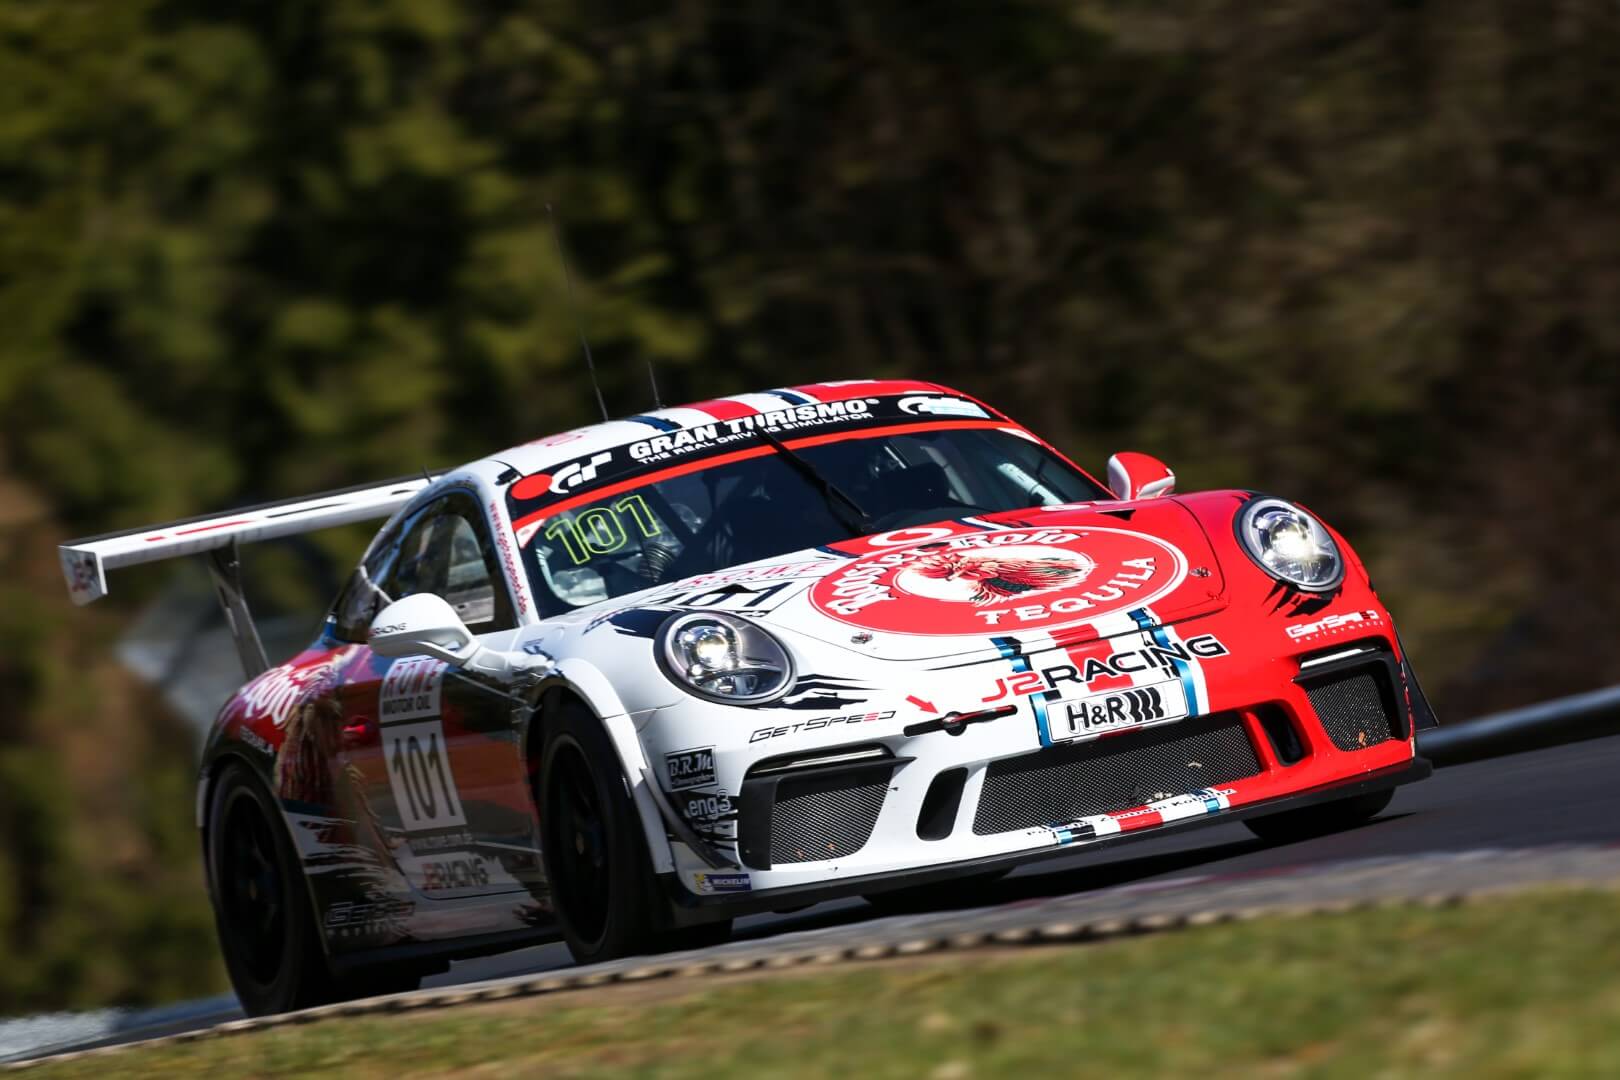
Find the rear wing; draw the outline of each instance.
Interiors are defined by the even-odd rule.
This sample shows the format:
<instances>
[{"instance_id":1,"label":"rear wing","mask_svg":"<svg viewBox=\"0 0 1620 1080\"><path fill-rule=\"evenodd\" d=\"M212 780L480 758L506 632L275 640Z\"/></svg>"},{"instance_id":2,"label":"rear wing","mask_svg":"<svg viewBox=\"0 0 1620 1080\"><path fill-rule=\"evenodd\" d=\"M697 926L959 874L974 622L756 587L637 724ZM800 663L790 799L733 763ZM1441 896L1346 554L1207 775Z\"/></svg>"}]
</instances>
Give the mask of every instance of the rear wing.
<instances>
[{"instance_id":1,"label":"rear wing","mask_svg":"<svg viewBox=\"0 0 1620 1080\"><path fill-rule=\"evenodd\" d=\"M268 666L241 590L237 545L326 529L389 516L437 478L426 474L238 509L234 511L70 541L58 549L70 597L76 605L86 605L107 594L106 571L195 554L205 554L250 679Z\"/></svg>"}]
</instances>

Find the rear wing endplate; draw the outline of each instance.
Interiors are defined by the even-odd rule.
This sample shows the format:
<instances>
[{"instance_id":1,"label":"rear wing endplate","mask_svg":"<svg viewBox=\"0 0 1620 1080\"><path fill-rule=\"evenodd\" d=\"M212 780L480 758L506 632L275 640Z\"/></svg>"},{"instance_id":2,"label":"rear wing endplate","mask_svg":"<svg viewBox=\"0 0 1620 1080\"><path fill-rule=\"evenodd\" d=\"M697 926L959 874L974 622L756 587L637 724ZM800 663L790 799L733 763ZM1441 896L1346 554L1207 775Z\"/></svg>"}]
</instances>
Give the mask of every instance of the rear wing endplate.
<instances>
[{"instance_id":1,"label":"rear wing endplate","mask_svg":"<svg viewBox=\"0 0 1620 1080\"><path fill-rule=\"evenodd\" d=\"M86 605L107 594L106 571L195 554L205 555L249 678L265 670L268 664L242 593L238 547L241 543L267 540L387 517L403 506L437 477L425 474L254 506L229 512L70 541L58 549L70 597L76 605Z\"/></svg>"}]
</instances>

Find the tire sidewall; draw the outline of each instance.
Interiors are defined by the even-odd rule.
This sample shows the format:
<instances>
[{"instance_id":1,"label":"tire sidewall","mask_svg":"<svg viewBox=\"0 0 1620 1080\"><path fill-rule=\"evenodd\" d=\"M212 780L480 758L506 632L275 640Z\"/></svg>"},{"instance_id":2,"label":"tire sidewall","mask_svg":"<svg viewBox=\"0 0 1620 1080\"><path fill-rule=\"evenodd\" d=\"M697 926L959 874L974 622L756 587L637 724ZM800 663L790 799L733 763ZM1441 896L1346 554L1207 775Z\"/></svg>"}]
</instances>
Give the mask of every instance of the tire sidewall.
<instances>
[{"instance_id":1,"label":"tire sidewall","mask_svg":"<svg viewBox=\"0 0 1620 1080\"><path fill-rule=\"evenodd\" d=\"M207 839L208 868L217 933L228 974L244 1009L250 1016L281 1012L314 1003L327 979L324 960L305 887L301 864L287 834L279 807L247 767L229 764L216 784L210 803ZM221 882L226 842L225 826L230 814L245 801L263 817L273 840L284 915L281 957L275 976L268 981L259 981L236 951L234 931L228 927Z\"/></svg>"},{"instance_id":2,"label":"tire sidewall","mask_svg":"<svg viewBox=\"0 0 1620 1080\"><path fill-rule=\"evenodd\" d=\"M581 933L560 892L552 888L554 912L567 946L578 963L589 963L640 953L654 946L660 924L657 892L645 839L618 757L598 719L581 705L564 703L545 726L544 745L535 802L541 823L543 859L549 883L559 881L556 854L562 842L551 825L548 801L552 770L562 752L575 749L586 763L602 811L608 867L609 895L603 929L594 939Z\"/></svg>"}]
</instances>

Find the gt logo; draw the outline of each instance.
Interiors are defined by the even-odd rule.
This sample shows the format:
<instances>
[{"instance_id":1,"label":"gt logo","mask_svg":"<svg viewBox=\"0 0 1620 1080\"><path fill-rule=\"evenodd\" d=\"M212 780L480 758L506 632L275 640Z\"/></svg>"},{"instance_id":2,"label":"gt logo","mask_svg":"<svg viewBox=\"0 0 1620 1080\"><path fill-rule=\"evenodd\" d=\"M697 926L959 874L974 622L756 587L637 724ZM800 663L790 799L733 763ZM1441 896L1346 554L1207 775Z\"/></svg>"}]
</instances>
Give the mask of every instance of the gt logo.
<instances>
[{"instance_id":1,"label":"gt logo","mask_svg":"<svg viewBox=\"0 0 1620 1080\"><path fill-rule=\"evenodd\" d=\"M608 452L599 452L584 462L572 462L557 470L551 478L550 493L561 493L596 479L598 469L609 462L613 456Z\"/></svg>"}]
</instances>

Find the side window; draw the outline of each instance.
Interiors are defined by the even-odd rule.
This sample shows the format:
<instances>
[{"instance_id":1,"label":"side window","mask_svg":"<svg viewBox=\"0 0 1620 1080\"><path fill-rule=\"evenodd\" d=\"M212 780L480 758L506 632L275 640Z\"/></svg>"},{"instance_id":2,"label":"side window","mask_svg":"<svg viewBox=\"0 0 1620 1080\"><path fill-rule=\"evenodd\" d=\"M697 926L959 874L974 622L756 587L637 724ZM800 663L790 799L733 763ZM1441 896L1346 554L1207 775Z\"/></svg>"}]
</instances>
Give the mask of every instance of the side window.
<instances>
[{"instance_id":1,"label":"side window","mask_svg":"<svg viewBox=\"0 0 1620 1080\"><path fill-rule=\"evenodd\" d=\"M334 627L337 638L348 642L365 643L371 622L389 601L380 584L392 565L398 550L399 529L395 528L374 543L368 555L350 576L334 607Z\"/></svg>"},{"instance_id":2,"label":"side window","mask_svg":"<svg viewBox=\"0 0 1620 1080\"><path fill-rule=\"evenodd\" d=\"M456 492L432 504L407 524L399 549L381 589L392 599L430 592L446 599L476 635L515 627L509 594L477 503Z\"/></svg>"}]
</instances>

